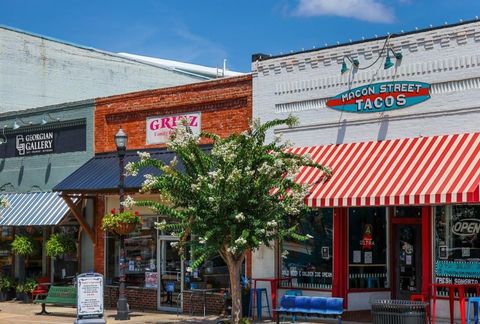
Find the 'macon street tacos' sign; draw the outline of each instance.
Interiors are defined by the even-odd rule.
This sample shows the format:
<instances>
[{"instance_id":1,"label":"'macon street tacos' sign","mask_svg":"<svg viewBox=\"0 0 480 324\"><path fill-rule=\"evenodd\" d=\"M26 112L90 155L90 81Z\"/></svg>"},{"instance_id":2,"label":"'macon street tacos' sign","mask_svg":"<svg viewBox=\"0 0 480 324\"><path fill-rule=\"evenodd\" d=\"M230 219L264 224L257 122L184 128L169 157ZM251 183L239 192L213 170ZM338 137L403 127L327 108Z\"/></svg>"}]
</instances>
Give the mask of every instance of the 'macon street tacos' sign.
<instances>
[{"instance_id":1,"label":"'macon street tacos' sign","mask_svg":"<svg viewBox=\"0 0 480 324\"><path fill-rule=\"evenodd\" d=\"M395 82L376 83L355 88L341 93L327 101L327 106L333 109L341 111L359 113L381 112L386 111L400 109L415 105L429 99L430 97L430 84L422 82L410 81L393 81Z\"/></svg>"}]
</instances>

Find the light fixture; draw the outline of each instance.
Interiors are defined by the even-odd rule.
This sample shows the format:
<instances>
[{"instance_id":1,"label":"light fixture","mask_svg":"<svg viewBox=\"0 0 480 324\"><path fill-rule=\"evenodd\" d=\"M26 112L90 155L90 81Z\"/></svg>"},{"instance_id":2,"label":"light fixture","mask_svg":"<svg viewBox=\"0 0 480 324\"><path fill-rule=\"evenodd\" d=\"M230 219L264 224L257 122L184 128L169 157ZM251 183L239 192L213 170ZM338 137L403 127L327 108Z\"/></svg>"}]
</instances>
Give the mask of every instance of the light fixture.
<instances>
[{"instance_id":1,"label":"light fixture","mask_svg":"<svg viewBox=\"0 0 480 324\"><path fill-rule=\"evenodd\" d=\"M128 137L121 127L120 127L116 135L115 136L115 143L118 151L125 151L127 146Z\"/></svg>"},{"instance_id":2,"label":"light fixture","mask_svg":"<svg viewBox=\"0 0 480 324\"><path fill-rule=\"evenodd\" d=\"M394 52L392 48L388 47L390 48L387 48L387 54L386 59L384 65L384 69L388 69L394 66L395 65L392 61L389 52L391 51L397 61L401 60L403 57L403 55L399 52Z\"/></svg>"},{"instance_id":3,"label":"light fixture","mask_svg":"<svg viewBox=\"0 0 480 324\"><path fill-rule=\"evenodd\" d=\"M5 128L9 127L7 126L9 125L4 125L2 131L2 138L0 138L0 145L4 144L8 142L8 140L5 134Z\"/></svg>"},{"instance_id":4,"label":"light fixture","mask_svg":"<svg viewBox=\"0 0 480 324\"><path fill-rule=\"evenodd\" d=\"M56 117L58 118L54 118L48 113L46 113L42 115L41 123L39 124L44 125L50 122L51 121L58 121L56 122L60 121L60 118Z\"/></svg>"},{"instance_id":5,"label":"light fixture","mask_svg":"<svg viewBox=\"0 0 480 324\"><path fill-rule=\"evenodd\" d=\"M34 123L32 121L28 122L28 123L24 121L20 118L16 118L12 127L14 131L15 130L16 130L22 126L31 125ZM20 122L21 124L18 123Z\"/></svg>"},{"instance_id":6,"label":"light fixture","mask_svg":"<svg viewBox=\"0 0 480 324\"><path fill-rule=\"evenodd\" d=\"M20 128L20 126L17 121L17 119L15 119L13 126L13 130L15 130L19 128Z\"/></svg>"},{"instance_id":7,"label":"light fixture","mask_svg":"<svg viewBox=\"0 0 480 324\"><path fill-rule=\"evenodd\" d=\"M358 68L360 64L358 60L350 58L350 56L344 56L342 64L341 73L342 74L343 74L349 70L346 63L345 58L349 60L354 68Z\"/></svg>"}]
</instances>

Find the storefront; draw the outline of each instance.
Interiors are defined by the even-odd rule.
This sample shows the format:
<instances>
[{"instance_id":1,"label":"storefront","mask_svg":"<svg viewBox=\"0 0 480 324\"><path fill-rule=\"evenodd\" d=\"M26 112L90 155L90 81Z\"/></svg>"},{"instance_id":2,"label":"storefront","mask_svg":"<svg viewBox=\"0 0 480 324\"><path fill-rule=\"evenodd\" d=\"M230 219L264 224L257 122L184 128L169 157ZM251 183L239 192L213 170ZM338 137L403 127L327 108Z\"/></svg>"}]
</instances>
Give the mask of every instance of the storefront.
<instances>
[{"instance_id":1,"label":"storefront","mask_svg":"<svg viewBox=\"0 0 480 324\"><path fill-rule=\"evenodd\" d=\"M297 181L313 185L305 203L313 209L302 225L304 233L313 235L313 239L305 242L285 242L275 250L263 248L253 255L252 273L254 277L290 276L294 278L290 287L311 295L333 295L345 298L345 308L349 310L367 310L373 300L384 298L408 299L412 294L422 294L428 298L432 296L431 283L478 283L478 249L480 170L480 105L480 59L478 52L480 37L480 24L477 20L451 25L397 34L280 56L253 55L253 115L265 121L293 114L299 118L299 125L292 128L278 128L269 136L280 135L294 142L296 154L308 154L316 161L332 168L334 176L326 180L314 170L305 167L297 176ZM434 292L440 299L436 316L448 316L447 292L440 289Z\"/></svg>"},{"instance_id":2,"label":"storefront","mask_svg":"<svg viewBox=\"0 0 480 324\"><path fill-rule=\"evenodd\" d=\"M58 194L51 191L52 187L86 161L93 155L93 115L94 101L89 100L58 105L36 108L14 113L5 113L0 115L1 130L0 137L0 195L9 200L10 206L1 211L0 226L0 261L2 272L21 280L46 276L56 281L66 280L80 272L92 268L93 264L88 257L93 251L93 243L80 231L79 222L69 211L68 205ZM50 258L46 255L45 244L52 233L61 233L74 238L77 253ZM29 237L33 250L31 254L24 258L12 253L11 245L16 236ZM73 201L81 212L82 221L93 222L93 201L82 201L76 198ZM80 252L86 256L81 258Z\"/></svg>"},{"instance_id":3,"label":"storefront","mask_svg":"<svg viewBox=\"0 0 480 324\"><path fill-rule=\"evenodd\" d=\"M165 144L171 131L183 117L194 132L206 131L224 136L247 129L251 116L251 75L237 77L227 78L184 86L146 91L98 99L96 103L95 120L95 156L56 186L54 190L71 197L78 195L95 197L96 204L94 233L95 239L94 263L95 271L105 274L105 302L108 307L115 307L118 296L119 262L119 240L110 233L104 233L100 228L103 215L113 208L119 209L118 186L120 173L114 138L120 126L128 136L128 142L125 163L138 160L138 151L148 151L152 157L169 163L175 155L167 149ZM157 230L154 224L165 219L162 215L156 215L147 209L136 209L144 219L144 224L126 238L127 284L127 299L132 309L158 309L174 311L182 307L186 312L190 312L190 301L194 311L201 311L204 302L197 302L198 295L190 297L190 289L214 289L207 297L207 312L220 314L224 307L224 296L222 291L229 286L227 267L219 256L206 261L198 270L189 271L190 259L187 252L182 261L175 248L178 237ZM161 199L157 195L138 194L146 175L154 170L148 169L135 176L126 178L126 191L136 199ZM208 150L208 142L199 143Z\"/></svg>"}]
</instances>

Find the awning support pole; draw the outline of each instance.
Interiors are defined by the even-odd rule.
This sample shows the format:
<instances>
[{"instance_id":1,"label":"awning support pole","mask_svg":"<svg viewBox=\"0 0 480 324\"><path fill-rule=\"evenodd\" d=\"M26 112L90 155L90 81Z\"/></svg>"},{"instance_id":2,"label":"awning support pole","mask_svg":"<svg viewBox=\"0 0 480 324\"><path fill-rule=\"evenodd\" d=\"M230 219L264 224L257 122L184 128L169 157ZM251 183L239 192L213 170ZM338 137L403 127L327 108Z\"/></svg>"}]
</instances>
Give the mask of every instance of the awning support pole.
<instances>
[{"instance_id":1,"label":"awning support pole","mask_svg":"<svg viewBox=\"0 0 480 324\"><path fill-rule=\"evenodd\" d=\"M62 197L79 223L81 227L87 234L91 240L93 244L94 246L95 244L95 236L93 230L82 216L81 213L75 204L71 199L69 196L62 195ZM83 200L83 197L79 199Z\"/></svg>"}]
</instances>

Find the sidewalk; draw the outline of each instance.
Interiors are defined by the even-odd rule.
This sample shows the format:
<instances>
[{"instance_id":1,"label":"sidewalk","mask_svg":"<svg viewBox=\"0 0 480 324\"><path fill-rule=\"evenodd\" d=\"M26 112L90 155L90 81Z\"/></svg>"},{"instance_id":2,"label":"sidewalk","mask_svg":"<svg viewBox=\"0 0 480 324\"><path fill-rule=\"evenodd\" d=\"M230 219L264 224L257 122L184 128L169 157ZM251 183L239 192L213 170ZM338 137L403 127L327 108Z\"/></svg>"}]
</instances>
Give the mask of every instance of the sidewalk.
<instances>
[{"instance_id":1,"label":"sidewalk","mask_svg":"<svg viewBox=\"0 0 480 324\"><path fill-rule=\"evenodd\" d=\"M71 307L61 307L47 306L46 309L52 315L34 315L41 310L41 305L27 304L14 301L7 302L0 302L0 323L5 324L48 324L52 323L65 324L72 324L76 317L76 309ZM127 321L115 321L116 310L108 309L105 314L107 323L111 324L114 323L136 324L181 323L195 324L199 323L214 324L220 319L216 316L209 316L205 317L197 316L188 316L172 314L173 313L145 312L133 311L130 315L131 319ZM311 321L314 323L336 323L336 321ZM265 321L255 321L255 323L275 323L267 320ZM357 322L342 321L346 324L348 323L353 324ZM296 323L302 323L300 320Z\"/></svg>"}]
</instances>

